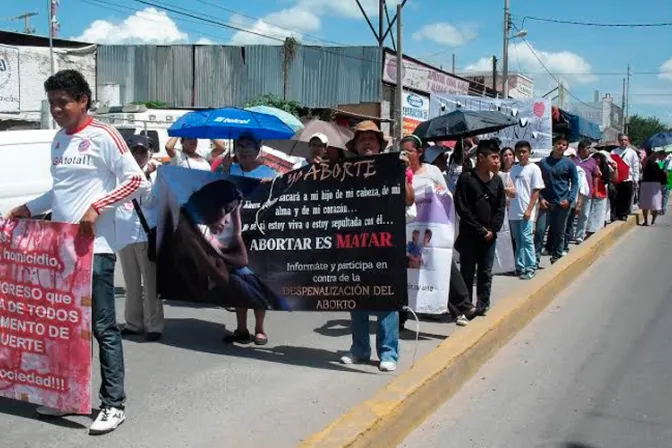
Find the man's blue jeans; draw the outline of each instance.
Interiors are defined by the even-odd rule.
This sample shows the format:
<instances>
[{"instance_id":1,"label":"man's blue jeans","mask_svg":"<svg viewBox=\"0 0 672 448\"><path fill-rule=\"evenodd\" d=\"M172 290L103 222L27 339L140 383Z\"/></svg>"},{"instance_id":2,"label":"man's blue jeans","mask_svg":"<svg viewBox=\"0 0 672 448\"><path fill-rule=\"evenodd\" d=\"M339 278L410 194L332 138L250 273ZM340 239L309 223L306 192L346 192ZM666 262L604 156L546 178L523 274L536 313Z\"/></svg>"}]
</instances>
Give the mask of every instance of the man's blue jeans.
<instances>
[{"instance_id":1,"label":"man's blue jeans","mask_svg":"<svg viewBox=\"0 0 672 448\"><path fill-rule=\"evenodd\" d=\"M397 362L399 358L399 316L398 312L372 312L356 310L351 312L352 328L352 339L351 354L355 357L361 359L369 359L371 356L371 350L369 330L370 326L369 318L371 314L376 315L377 320L376 350L380 362Z\"/></svg>"},{"instance_id":2,"label":"man's blue jeans","mask_svg":"<svg viewBox=\"0 0 672 448\"><path fill-rule=\"evenodd\" d=\"M125 400L124 383L124 376L125 372L122 345L122 340L116 317L114 285L114 274L116 259L115 254L96 254L94 257L92 283L92 307L93 333L99 345L99 356L102 382L99 393L102 406L123 409Z\"/></svg>"},{"instance_id":3,"label":"man's blue jeans","mask_svg":"<svg viewBox=\"0 0 672 448\"><path fill-rule=\"evenodd\" d=\"M542 210L540 208L537 222L535 240L537 263L540 263L545 231L548 227L548 236L547 247L549 247L551 256L551 262L554 262L561 258L564 248L564 243L566 227L570 211L570 208L564 209L559 205L551 205L548 209Z\"/></svg>"},{"instance_id":4,"label":"man's blue jeans","mask_svg":"<svg viewBox=\"0 0 672 448\"><path fill-rule=\"evenodd\" d=\"M535 225L533 221L519 220L510 221L511 231L515 241L516 248L515 252L516 270L520 275L524 274L534 272L538 265L535 251L534 230Z\"/></svg>"}]
</instances>

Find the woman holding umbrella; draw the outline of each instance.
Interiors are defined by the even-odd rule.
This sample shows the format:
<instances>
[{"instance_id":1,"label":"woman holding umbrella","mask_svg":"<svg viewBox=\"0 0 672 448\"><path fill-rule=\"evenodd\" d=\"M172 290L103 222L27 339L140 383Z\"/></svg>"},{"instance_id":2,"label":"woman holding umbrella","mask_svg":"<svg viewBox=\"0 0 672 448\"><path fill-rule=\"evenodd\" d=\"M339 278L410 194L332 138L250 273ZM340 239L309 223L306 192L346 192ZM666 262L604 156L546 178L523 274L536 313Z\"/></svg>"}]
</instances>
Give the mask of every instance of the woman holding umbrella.
<instances>
[{"instance_id":1,"label":"woman holding umbrella","mask_svg":"<svg viewBox=\"0 0 672 448\"><path fill-rule=\"evenodd\" d=\"M171 137L166 144L165 148L172 164L178 166L185 168L210 171L210 163L197 152L198 139L192 138L184 138ZM213 156L221 154L224 150L224 143L220 140L211 140L215 148L212 152ZM181 151L175 148L179 139L182 149Z\"/></svg>"},{"instance_id":2,"label":"woman holding umbrella","mask_svg":"<svg viewBox=\"0 0 672 448\"><path fill-rule=\"evenodd\" d=\"M274 179L277 175L276 171L262 163L259 157L261 149L261 142L251 133L246 133L234 141L234 150L236 162L232 162L230 154L225 155L221 165L223 172L236 176L249 177L268 181ZM253 339L247 327L248 308L236 308L237 328L232 335L225 338L225 342L249 343L251 339L257 345L266 345L268 340L264 327L266 309L255 309L255 331Z\"/></svg>"},{"instance_id":3,"label":"woman holding umbrella","mask_svg":"<svg viewBox=\"0 0 672 448\"><path fill-rule=\"evenodd\" d=\"M210 111L197 111L186 114L173 124L169 130L169 136L187 138L234 139L234 151L236 162L232 161L231 155L227 154L222 162L223 171L233 176L250 177L264 181L273 179L277 175L275 171L262 163L259 157L262 139L290 139L296 132L276 116L258 112L233 108L224 108ZM264 328L265 310L261 309L255 309L255 334L253 339L247 327L247 308L237 308L237 330L225 341L246 343L252 340L258 345L265 345L268 341ZM204 169L211 170L210 166Z\"/></svg>"}]
</instances>

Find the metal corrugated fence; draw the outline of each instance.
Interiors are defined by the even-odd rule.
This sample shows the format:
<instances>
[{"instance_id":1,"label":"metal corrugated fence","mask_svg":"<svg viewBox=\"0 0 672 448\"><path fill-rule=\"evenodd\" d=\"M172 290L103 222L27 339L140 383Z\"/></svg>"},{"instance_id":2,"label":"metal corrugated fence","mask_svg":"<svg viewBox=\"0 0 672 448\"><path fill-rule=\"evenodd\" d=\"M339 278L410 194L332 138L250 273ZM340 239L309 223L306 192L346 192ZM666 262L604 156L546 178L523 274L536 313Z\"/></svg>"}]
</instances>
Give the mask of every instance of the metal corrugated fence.
<instances>
[{"instance_id":1,"label":"metal corrugated fence","mask_svg":"<svg viewBox=\"0 0 672 448\"><path fill-rule=\"evenodd\" d=\"M285 79L283 68L284 55L282 46L252 46L240 47L211 45L205 46L182 45L166 46L114 46L102 45L98 47L97 60L98 85L119 84L122 104L137 101L162 101L174 107L208 107L241 106L260 95L269 93L288 98L308 107L334 107L340 104L354 104L380 101L382 93L382 50L377 47L317 47L297 46Z\"/></svg>"}]
</instances>

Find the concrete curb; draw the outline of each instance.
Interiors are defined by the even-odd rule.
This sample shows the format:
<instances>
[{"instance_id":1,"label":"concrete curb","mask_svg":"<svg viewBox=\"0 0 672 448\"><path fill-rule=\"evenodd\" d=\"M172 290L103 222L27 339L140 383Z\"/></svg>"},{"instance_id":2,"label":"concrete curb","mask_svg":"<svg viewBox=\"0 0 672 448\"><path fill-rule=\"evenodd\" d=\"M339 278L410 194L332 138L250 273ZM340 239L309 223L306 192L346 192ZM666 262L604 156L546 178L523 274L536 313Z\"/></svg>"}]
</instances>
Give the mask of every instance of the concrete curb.
<instances>
[{"instance_id":1,"label":"concrete curb","mask_svg":"<svg viewBox=\"0 0 672 448\"><path fill-rule=\"evenodd\" d=\"M300 447L340 448L345 447L396 447L413 430L422 423L443 404L492 357L503 346L545 308L570 283L576 279L640 220L640 215L629 217L627 222L613 223L583 243L553 266L541 271L534 280L522 283L512 294L495 304L486 317L477 319L465 328L455 332L435 349L417 362L414 367L397 377L367 400L353 408L319 432L312 435L301 443Z\"/></svg>"}]
</instances>

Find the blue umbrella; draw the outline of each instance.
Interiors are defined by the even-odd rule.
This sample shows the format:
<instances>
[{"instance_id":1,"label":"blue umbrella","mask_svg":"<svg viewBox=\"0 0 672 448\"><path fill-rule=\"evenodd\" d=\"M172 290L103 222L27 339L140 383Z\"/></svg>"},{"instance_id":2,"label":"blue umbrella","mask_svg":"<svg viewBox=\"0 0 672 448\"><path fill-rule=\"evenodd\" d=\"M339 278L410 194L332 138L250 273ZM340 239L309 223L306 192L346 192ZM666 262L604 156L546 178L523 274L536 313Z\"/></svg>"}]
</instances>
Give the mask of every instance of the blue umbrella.
<instances>
[{"instance_id":1,"label":"blue umbrella","mask_svg":"<svg viewBox=\"0 0 672 448\"><path fill-rule=\"evenodd\" d=\"M664 147L668 145L672 144L672 132L660 132L662 133L657 133L649 137L644 144L644 149L652 149L658 147Z\"/></svg>"},{"instance_id":2,"label":"blue umbrella","mask_svg":"<svg viewBox=\"0 0 672 448\"><path fill-rule=\"evenodd\" d=\"M189 112L178 119L168 130L169 136L174 137L212 139L236 139L245 134L252 134L256 139L263 140L272 139L279 140L291 138L295 133L292 129L275 116L236 108L223 108L221 109Z\"/></svg>"},{"instance_id":3,"label":"blue umbrella","mask_svg":"<svg viewBox=\"0 0 672 448\"><path fill-rule=\"evenodd\" d=\"M304 126L302 122L296 117L288 112L278 108L269 106L255 106L244 109L246 110L270 115L274 116L278 118L296 132L303 130Z\"/></svg>"}]
</instances>

